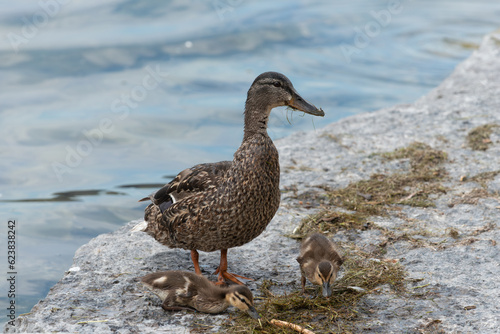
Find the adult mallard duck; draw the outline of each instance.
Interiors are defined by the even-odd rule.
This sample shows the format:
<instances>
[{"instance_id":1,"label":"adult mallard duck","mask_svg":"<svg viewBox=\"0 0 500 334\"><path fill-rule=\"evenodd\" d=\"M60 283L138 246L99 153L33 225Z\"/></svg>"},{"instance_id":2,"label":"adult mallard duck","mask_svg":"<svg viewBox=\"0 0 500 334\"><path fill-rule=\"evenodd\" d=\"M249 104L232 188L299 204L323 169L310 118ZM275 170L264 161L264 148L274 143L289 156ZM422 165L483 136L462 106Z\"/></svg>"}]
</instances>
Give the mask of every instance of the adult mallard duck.
<instances>
[{"instance_id":1,"label":"adult mallard duck","mask_svg":"<svg viewBox=\"0 0 500 334\"><path fill-rule=\"evenodd\" d=\"M144 276L141 280L144 285L160 297L162 301L162 308L167 311L173 311L185 309L195 309L201 312L214 314L222 312L230 306L233 306L247 313L253 318L259 319L260 317L253 305L253 296L250 290L245 286L235 285L228 287L221 287L213 285L208 279L203 276L184 271L166 271L154 273Z\"/></svg>"},{"instance_id":2,"label":"adult mallard duck","mask_svg":"<svg viewBox=\"0 0 500 334\"><path fill-rule=\"evenodd\" d=\"M190 250L195 272L201 274L198 261L198 250L209 252L221 250L220 266L217 270L219 284L224 283L224 278L242 285L236 277L247 278L227 272L227 250L247 243L262 233L275 214L280 204L280 173L278 152L267 132L268 119L272 109L279 106L287 106L315 116L324 116L324 112L306 101L297 93L289 79L281 73L267 72L258 76L249 89L245 106L243 140L232 161L200 164L182 171L169 183L155 193L143 199L153 201L145 210L145 222L133 229L145 231L161 243L169 247Z\"/></svg>"},{"instance_id":3,"label":"adult mallard duck","mask_svg":"<svg viewBox=\"0 0 500 334\"><path fill-rule=\"evenodd\" d=\"M328 298L331 294L331 284L335 281L339 269L343 262L342 256L338 253L337 246L333 242L323 235L318 233L314 233L305 238L301 245L300 254L297 260L300 266L302 277L302 292L305 292L306 277L311 283L323 286L322 287L322 295Z\"/></svg>"}]
</instances>

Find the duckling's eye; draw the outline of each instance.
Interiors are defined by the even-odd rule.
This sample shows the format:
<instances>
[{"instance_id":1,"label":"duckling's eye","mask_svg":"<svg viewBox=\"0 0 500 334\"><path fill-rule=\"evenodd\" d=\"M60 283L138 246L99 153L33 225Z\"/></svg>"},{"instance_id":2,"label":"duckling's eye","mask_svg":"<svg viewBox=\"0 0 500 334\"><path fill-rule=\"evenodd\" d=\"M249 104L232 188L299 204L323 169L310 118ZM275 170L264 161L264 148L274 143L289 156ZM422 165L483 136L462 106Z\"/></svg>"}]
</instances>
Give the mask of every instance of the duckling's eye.
<instances>
[{"instance_id":1,"label":"duckling's eye","mask_svg":"<svg viewBox=\"0 0 500 334\"><path fill-rule=\"evenodd\" d=\"M275 82L273 82L273 84L274 86L280 88L278 87L282 87L282 86L281 82L277 81Z\"/></svg>"}]
</instances>

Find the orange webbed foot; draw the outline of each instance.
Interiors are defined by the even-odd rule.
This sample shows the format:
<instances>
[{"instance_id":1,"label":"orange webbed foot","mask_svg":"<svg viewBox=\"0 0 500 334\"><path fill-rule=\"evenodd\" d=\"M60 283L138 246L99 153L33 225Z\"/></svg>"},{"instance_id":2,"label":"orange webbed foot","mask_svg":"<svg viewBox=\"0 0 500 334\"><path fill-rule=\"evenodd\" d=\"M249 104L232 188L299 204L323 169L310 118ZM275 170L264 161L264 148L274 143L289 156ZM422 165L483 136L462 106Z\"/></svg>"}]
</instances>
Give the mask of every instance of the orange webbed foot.
<instances>
[{"instance_id":1,"label":"orange webbed foot","mask_svg":"<svg viewBox=\"0 0 500 334\"><path fill-rule=\"evenodd\" d=\"M219 267L214 274L218 274L218 281L214 283L217 285L222 285L226 284L226 280L228 280L240 285L246 285L237 278L240 278L244 280L252 280L254 279L250 278L236 274L227 272L227 270L221 271Z\"/></svg>"},{"instance_id":2,"label":"orange webbed foot","mask_svg":"<svg viewBox=\"0 0 500 334\"><path fill-rule=\"evenodd\" d=\"M245 284L238 279L239 278L246 280L253 280L253 279L232 273L227 272L227 249L222 249L221 252L220 264L218 268L214 274L218 274L218 281L214 284L218 285L222 285L226 283L225 281L226 279L240 285L244 285Z\"/></svg>"}]
</instances>

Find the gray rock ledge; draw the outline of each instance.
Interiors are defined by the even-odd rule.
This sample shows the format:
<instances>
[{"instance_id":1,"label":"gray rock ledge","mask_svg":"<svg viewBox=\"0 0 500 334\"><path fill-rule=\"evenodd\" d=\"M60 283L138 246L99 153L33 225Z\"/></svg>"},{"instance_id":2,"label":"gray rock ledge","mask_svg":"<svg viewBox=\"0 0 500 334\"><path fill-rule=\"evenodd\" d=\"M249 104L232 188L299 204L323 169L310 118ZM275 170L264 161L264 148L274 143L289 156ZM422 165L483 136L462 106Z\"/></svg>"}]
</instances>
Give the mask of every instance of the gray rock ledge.
<instances>
[{"instance_id":1,"label":"gray rock ledge","mask_svg":"<svg viewBox=\"0 0 500 334\"><path fill-rule=\"evenodd\" d=\"M360 312L363 325L358 330L382 333L498 333L500 326L500 255L499 208L500 174L486 184L491 195L472 204L448 204L479 186L476 182L460 182L462 176L472 176L483 172L500 170L500 129L495 129L490 137L493 142L487 151L473 151L465 145L466 134L473 128L488 123L500 124L500 31L485 37L481 47L457 68L441 85L413 104L401 105L344 119L314 132L296 134L277 141L282 167L282 187L296 186L299 194L314 190L316 186L343 187L351 182L369 178L372 173L396 171L397 164L384 161L372 153L392 151L418 140L448 153L449 159L445 166L451 178L446 184L451 190L434 198L436 206L431 208L400 207L403 213L415 222L413 226L431 231L433 236L420 236L451 244L447 232L451 227L464 236L474 236L471 243L455 243L442 249L427 247L416 248L402 241L388 247L386 257L399 260L409 273L409 278L424 279L418 283L436 295L433 299L406 299L384 292L365 296L363 308L372 312ZM165 248L144 233L130 233L135 221L111 233L98 236L76 252L73 265L43 299L26 315L20 316L13 327L5 326L5 332L140 333L189 332L192 323L209 325L207 331L218 331L220 322L236 311L231 309L220 315L212 316L189 312L165 313L160 307L160 301L137 282L137 277L159 270L180 269L193 270L188 251ZM255 292L263 278L286 283L294 289L300 289L300 276L295 259L298 253L298 242L283 236L293 231L303 217L314 212L284 193L280 210L264 233L249 244L229 251L229 270L258 279L248 285ZM358 246L368 248L379 243L381 236L373 231L346 231L337 233L335 239L341 242L355 242ZM218 252L200 254L201 269L208 275L217 267ZM373 217L373 223L392 229L402 223L399 217Z\"/></svg>"}]
</instances>

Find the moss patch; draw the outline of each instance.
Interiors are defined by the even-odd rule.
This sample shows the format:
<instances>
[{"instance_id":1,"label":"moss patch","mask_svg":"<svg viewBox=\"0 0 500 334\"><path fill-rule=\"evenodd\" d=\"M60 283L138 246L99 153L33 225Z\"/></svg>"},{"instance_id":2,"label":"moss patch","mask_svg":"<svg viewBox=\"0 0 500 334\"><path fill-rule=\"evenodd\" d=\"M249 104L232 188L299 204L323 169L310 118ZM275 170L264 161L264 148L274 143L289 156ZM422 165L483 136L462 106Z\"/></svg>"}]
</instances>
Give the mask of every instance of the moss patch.
<instances>
[{"instance_id":1,"label":"moss patch","mask_svg":"<svg viewBox=\"0 0 500 334\"><path fill-rule=\"evenodd\" d=\"M471 149L476 150L480 150L484 151L488 149L488 148L492 143L490 136L494 128L500 126L496 124L484 124L486 125L479 126L471 130L468 134L466 140L467 140L467 144Z\"/></svg>"},{"instance_id":2,"label":"moss patch","mask_svg":"<svg viewBox=\"0 0 500 334\"><path fill-rule=\"evenodd\" d=\"M467 204L476 205L480 199L489 198L487 197L491 197L494 195L488 193L488 191L483 188L475 188L459 197L455 198L449 205L451 207L458 204Z\"/></svg>"},{"instance_id":3,"label":"moss patch","mask_svg":"<svg viewBox=\"0 0 500 334\"><path fill-rule=\"evenodd\" d=\"M298 239L313 231L330 232L334 233L340 229L361 229L371 227L368 218L372 216L387 216L390 210L394 210L396 204L420 207L430 207L435 206L430 195L444 193L448 190L441 183L447 175L442 165L447 159L447 154L442 151L436 150L423 143L415 142L406 147L390 152L381 154L382 158L388 160L408 160L410 165L408 171L389 174L374 174L367 180L363 180L353 183L342 189L327 189L326 194L329 200L320 212L304 219L295 234Z\"/></svg>"},{"instance_id":4,"label":"moss patch","mask_svg":"<svg viewBox=\"0 0 500 334\"><path fill-rule=\"evenodd\" d=\"M496 171L483 172L466 179L466 181L470 181L479 183L483 188L487 188L487 182L493 180L499 173L500 175L500 170L496 170Z\"/></svg>"},{"instance_id":5,"label":"moss patch","mask_svg":"<svg viewBox=\"0 0 500 334\"><path fill-rule=\"evenodd\" d=\"M333 292L331 298L322 298L319 287L314 287L310 284L306 285L306 295L302 295L300 291L295 291L290 294L276 296L272 291L276 284L266 280L260 287L261 297L256 300L256 308L262 317L259 321L252 319L244 314L239 314L236 318L230 319L224 324L224 332L235 333L295 333L291 330L275 327L269 320L276 319L286 321L299 325L316 333L349 333L355 331L356 322L360 311L357 305L365 294L378 293L380 286L388 286L392 292L398 294L406 292L403 282L406 274L402 266L390 260L375 258L373 254L362 252L354 246L346 247L344 244L345 260L343 267L343 275L332 288ZM358 289L347 288L354 286Z\"/></svg>"},{"instance_id":6,"label":"moss patch","mask_svg":"<svg viewBox=\"0 0 500 334\"><path fill-rule=\"evenodd\" d=\"M496 176L500 174L500 170L496 170L494 171L490 171L477 174L471 177L464 178L462 181L465 182L476 182L482 187L473 189L467 193L462 194L453 199L449 204L450 208L451 207L458 204L469 204L476 205L480 199L489 198L493 198L500 199L500 194L497 192L488 192L488 181L493 180Z\"/></svg>"}]
</instances>

